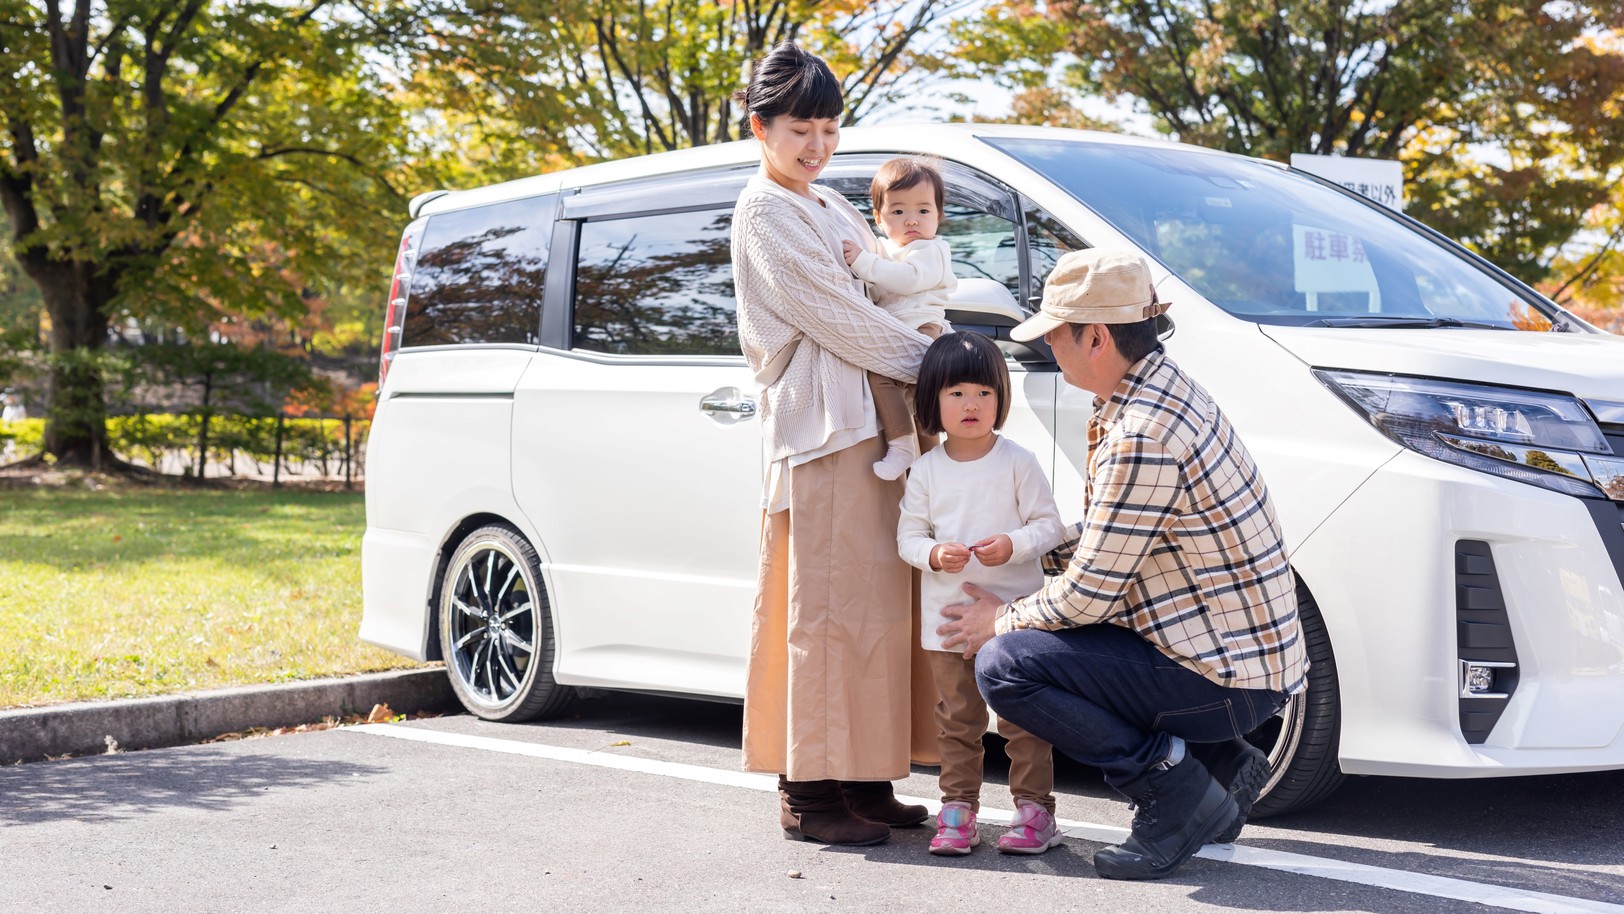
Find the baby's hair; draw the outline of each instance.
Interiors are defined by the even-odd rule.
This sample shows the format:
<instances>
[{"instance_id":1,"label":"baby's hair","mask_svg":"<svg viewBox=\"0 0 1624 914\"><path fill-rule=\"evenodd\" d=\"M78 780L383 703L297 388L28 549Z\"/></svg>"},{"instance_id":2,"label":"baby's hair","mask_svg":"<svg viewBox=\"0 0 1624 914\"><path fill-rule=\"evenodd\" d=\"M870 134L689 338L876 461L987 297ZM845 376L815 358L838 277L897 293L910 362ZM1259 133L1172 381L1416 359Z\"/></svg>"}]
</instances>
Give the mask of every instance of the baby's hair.
<instances>
[{"instance_id":1,"label":"baby's hair","mask_svg":"<svg viewBox=\"0 0 1624 914\"><path fill-rule=\"evenodd\" d=\"M871 198L876 216L882 211L888 193L909 189L928 181L933 188L938 216L942 216L945 194L945 185L939 170L932 161L918 156L902 156L887 161L877 171L871 183Z\"/></svg>"},{"instance_id":2,"label":"baby's hair","mask_svg":"<svg viewBox=\"0 0 1624 914\"><path fill-rule=\"evenodd\" d=\"M753 65L747 87L732 94L733 99L744 108L747 114L758 116L764 126L783 113L799 119L839 118L845 109L840 85L825 61L791 41L783 41Z\"/></svg>"},{"instance_id":3,"label":"baby's hair","mask_svg":"<svg viewBox=\"0 0 1624 914\"><path fill-rule=\"evenodd\" d=\"M992 428L1000 430L1006 419L1010 404L1010 378L1004 355L990 338L974 330L946 334L935 340L927 350L920 369L915 395L915 417L918 427L927 434L940 434L943 430L940 413L940 394L946 388L965 383L980 385L995 390L998 399L997 416Z\"/></svg>"}]
</instances>

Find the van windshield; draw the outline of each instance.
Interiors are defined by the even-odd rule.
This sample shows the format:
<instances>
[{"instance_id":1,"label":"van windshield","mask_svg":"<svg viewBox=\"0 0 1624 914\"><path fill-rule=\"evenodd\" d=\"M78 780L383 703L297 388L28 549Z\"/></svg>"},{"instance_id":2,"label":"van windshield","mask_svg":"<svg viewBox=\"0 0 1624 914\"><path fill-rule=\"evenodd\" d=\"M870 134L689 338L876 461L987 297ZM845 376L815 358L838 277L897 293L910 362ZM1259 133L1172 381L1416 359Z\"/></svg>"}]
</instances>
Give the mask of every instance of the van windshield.
<instances>
[{"instance_id":1,"label":"van windshield","mask_svg":"<svg viewBox=\"0 0 1624 914\"><path fill-rule=\"evenodd\" d=\"M1048 139L987 138L988 142L1050 178L1132 239L1210 301L1235 316L1262 323L1346 327L1482 327L1536 331L1553 330L1553 318L1534 296L1498 279L1377 207L1262 161L1210 152Z\"/></svg>"}]
</instances>

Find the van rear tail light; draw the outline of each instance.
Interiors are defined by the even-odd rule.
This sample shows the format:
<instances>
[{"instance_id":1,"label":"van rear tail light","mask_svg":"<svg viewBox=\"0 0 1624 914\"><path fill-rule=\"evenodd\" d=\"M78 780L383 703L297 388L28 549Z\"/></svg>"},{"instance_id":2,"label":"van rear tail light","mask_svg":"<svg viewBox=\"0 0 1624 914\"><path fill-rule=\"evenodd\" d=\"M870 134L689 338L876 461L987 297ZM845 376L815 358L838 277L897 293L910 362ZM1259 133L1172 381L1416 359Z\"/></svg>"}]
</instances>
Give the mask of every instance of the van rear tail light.
<instances>
[{"instance_id":1,"label":"van rear tail light","mask_svg":"<svg viewBox=\"0 0 1624 914\"><path fill-rule=\"evenodd\" d=\"M380 356L379 390L382 390L391 363L400 345L412 275L414 270L418 246L426 220L417 220L408 226L403 235L395 266L387 304Z\"/></svg>"}]
</instances>

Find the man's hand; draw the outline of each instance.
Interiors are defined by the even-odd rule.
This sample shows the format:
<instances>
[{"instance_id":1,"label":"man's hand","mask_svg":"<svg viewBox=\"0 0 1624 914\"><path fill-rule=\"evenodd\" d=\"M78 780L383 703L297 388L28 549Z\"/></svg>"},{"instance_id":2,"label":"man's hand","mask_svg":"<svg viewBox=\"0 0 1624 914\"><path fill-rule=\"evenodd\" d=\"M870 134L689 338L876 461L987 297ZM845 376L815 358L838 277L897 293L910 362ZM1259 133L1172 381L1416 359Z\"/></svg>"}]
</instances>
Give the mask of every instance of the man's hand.
<instances>
[{"instance_id":1,"label":"man's hand","mask_svg":"<svg viewBox=\"0 0 1624 914\"><path fill-rule=\"evenodd\" d=\"M860 254L862 250L855 242L847 239L842 239L842 251L845 261L848 266L852 265Z\"/></svg>"},{"instance_id":2,"label":"man's hand","mask_svg":"<svg viewBox=\"0 0 1624 914\"><path fill-rule=\"evenodd\" d=\"M995 636L995 621L1004 601L988 591L974 584L966 583L961 589L976 602L943 607L943 614L951 620L938 628L936 633L944 637L944 646L953 649L962 649L964 659L971 659L989 641Z\"/></svg>"},{"instance_id":3,"label":"man's hand","mask_svg":"<svg viewBox=\"0 0 1624 914\"><path fill-rule=\"evenodd\" d=\"M935 570L951 574L960 572L966 567L971 555L970 548L961 543L942 543L933 547L930 557L931 567Z\"/></svg>"},{"instance_id":4,"label":"man's hand","mask_svg":"<svg viewBox=\"0 0 1624 914\"><path fill-rule=\"evenodd\" d=\"M1012 556L1013 550L1011 538L1006 534L998 534L973 544L970 548L984 566L991 567L1001 565L1009 561Z\"/></svg>"}]
</instances>

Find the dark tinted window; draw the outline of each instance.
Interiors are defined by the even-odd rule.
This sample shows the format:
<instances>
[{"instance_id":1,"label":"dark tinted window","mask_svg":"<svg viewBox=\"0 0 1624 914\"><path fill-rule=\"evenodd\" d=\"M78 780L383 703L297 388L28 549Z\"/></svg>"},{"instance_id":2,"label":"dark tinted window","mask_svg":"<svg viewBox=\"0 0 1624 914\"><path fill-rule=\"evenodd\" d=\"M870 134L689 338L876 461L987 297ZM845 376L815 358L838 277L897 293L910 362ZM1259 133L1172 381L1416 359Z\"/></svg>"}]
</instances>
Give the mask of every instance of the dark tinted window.
<instances>
[{"instance_id":1,"label":"dark tinted window","mask_svg":"<svg viewBox=\"0 0 1624 914\"><path fill-rule=\"evenodd\" d=\"M580 349L617 354L739 355L730 252L731 209L631 217L582 223L576 276L573 347Z\"/></svg>"},{"instance_id":2,"label":"dark tinted window","mask_svg":"<svg viewBox=\"0 0 1624 914\"><path fill-rule=\"evenodd\" d=\"M1040 303L1043 288L1048 276L1058 260L1064 254L1087 247L1074 233L1031 200L1023 197L1022 202L1026 227L1029 262L1032 273L1031 304Z\"/></svg>"},{"instance_id":3,"label":"dark tinted window","mask_svg":"<svg viewBox=\"0 0 1624 914\"><path fill-rule=\"evenodd\" d=\"M401 342L401 347L482 343L537 344L554 197L521 200L431 216L418 253Z\"/></svg>"}]
</instances>

